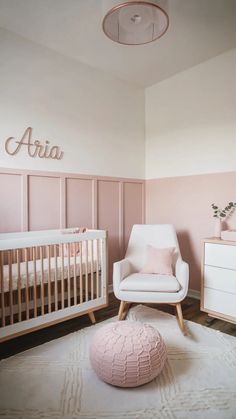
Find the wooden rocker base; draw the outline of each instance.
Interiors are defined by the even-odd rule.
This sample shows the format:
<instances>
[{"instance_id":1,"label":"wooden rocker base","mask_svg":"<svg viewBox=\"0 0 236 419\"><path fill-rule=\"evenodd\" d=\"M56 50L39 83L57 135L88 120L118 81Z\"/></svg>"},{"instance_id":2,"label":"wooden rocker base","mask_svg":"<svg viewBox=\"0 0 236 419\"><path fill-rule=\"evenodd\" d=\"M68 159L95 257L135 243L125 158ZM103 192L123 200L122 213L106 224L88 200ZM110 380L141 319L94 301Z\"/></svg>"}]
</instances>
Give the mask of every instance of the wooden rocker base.
<instances>
[{"instance_id":1,"label":"wooden rocker base","mask_svg":"<svg viewBox=\"0 0 236 419\"><path fill-rule=\"evenodd\" d=\"M186 336L186 329L183 317L181 303L177 303L176 305L175 303L176 309L176 315L179 326L184 336L185 334Z\"/></svg>"},{"instance_id":2,"label":"wooden rocker base","mask_svg":"<svg viewBox=\"0 0 236 419\"><path fill-rule=\"evenodd\" d=\"M128 311L130 307L131 303L128 303L124 301L121 301L118 314L118 320L125 320L126 317L128 313Z\"/></svg>"},{"instance_id":3,"label":"wooden rocker base","mask_svg":"<svg viewBox=\"0 0 236 419\"><path fill-rule=\"evenodd\" d=\"M181 332L182 330L183 335L186 335L186 329L184 321L182 312L181 303L177 303L175 304L171 304L174 305L176 308L176 316ZM129 308L131 304L124 301L121 301L118 314L118 320L123 320L126 318Z\"/></svg>"},{"instance_id":4,"label":"wooden rocker base","mask_svg":"<svg viewBox=\"0 0 236 419\"><path fill-rule=\"evenodd\" d=\"M95 312L90 311L92 312L88 312L88 315L92 324L95 324L96 323L96 319L94 313Z\"/></svg>"}]
</instances>

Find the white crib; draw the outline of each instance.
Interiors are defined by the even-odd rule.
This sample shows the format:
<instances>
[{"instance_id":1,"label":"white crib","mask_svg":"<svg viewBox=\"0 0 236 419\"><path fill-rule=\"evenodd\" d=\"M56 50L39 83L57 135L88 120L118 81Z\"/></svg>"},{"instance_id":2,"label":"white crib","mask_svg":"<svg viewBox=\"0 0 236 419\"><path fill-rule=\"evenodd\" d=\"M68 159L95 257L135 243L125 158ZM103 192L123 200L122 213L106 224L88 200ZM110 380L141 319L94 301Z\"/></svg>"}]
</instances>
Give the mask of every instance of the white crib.
<instances>
[{"instance_id":1,"label":"white crib","mask_svg":"<svg viewBox=\"0 0 236 419\"><path fill-rule=\"evenodd\" d=\"M1 305L0 316L1 320L0 337L0 342L83 314L88 313L91 321L95 322L94 311L106 306L108 302L107 285L107 232L102 230L89 230L83 233L77 233L77 228L73 229L36 231L32 232L0 234L0 275Z\"/></svg>"}]
</instances>

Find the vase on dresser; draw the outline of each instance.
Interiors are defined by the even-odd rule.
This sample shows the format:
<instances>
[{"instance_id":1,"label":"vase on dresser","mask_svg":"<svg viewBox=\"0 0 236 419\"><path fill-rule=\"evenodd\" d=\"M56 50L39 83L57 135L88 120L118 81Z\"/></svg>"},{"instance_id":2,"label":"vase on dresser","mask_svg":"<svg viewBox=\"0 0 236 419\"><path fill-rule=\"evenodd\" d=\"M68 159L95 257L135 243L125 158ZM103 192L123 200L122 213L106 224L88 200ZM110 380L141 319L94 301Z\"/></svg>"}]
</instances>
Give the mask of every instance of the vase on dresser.
<instances>
[{"instance_id":1,"label":"vase on dresser","mask_svg":"<svg viewBox=\"0 0 236 419\"><path fill-rule=\"evenodd\" d=\"M218 218L215 218L214 233L214 237L219 238L221 237L222 226L222 222L220 218L216 217Z\"/></svg>"}]
</instances>

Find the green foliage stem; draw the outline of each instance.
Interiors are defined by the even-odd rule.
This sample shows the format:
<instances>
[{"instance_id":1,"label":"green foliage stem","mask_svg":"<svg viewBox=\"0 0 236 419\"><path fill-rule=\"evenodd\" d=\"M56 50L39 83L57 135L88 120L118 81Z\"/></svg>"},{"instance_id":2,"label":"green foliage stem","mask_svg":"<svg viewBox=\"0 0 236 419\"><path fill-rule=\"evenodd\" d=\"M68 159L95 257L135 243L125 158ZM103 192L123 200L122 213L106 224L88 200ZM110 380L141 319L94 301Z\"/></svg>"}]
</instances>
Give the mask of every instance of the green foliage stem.
<instances>
[{"instance_id":1,"label":"green foliage stem","mask_svg":"<svg viewBox=\"0 0 236 419\"><path fill-rule=\"evenodd\" d=\"M223 209L221 209L213 203L211 206L214 212L213 215L213 217L221 219L227 219L225 218L231 216L234 211L236 206L236 201L235 203L231 202L229 202L227 206Z\"/></svg>"}]
</instances>

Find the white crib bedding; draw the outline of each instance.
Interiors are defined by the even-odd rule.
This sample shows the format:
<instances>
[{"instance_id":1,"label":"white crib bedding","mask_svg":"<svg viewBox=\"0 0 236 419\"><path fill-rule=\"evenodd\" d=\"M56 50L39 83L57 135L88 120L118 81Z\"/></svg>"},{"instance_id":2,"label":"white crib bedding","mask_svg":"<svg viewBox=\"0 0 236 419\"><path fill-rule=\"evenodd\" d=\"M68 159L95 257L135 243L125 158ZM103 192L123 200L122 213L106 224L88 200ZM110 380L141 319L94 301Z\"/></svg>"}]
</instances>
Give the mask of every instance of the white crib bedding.
<instances>
[{"instance_id":1,"label":"white crib bedding","mask_svg":"<svg viewBox=\"0 0 236 419\"><path fill-rule=\"evenodd\" d=\"M84 254L82 258L81 269L80 266L80 254L75 259L73 255L70 258L70 278L73 278L75 274L79 276L81 271L82 275L86 274L86 270L89 275L93 270L95 276L97 269L97 265L96 254L94 256L93 264L90 256L88 256L87 265L87 269L86 266L86 259ZM26 284L27 277L26 272L26 262L20 262L20 289L25 288ZM9 265L4 265L3 274L3 280L4 292L8 292L10 284ZM12 266L12 290L18 290L18 264L14 263ZM33 286L35 281L34 270L35 270L33 261L28 261L28 286ZM43 258L43 282L48 284L49 274L49 263L48 258ZM55 257L50 257L50 281L53 282L55 281L56 268ZM36 285L42 284L41 271L41 260L37 258L36 263ZM57 256L57 278L59 282L62 278L62 258L59 256ZM68 268L69 262L68 257L64 256L64 279L68 278ZM99 272L101 268L100 261L98 265Z\"/></svg>"}]
</instances>

